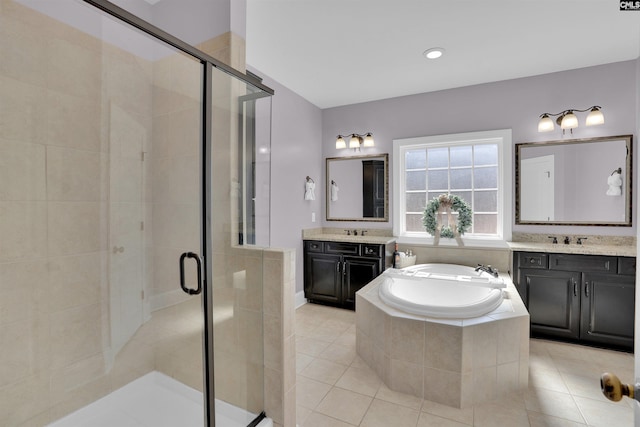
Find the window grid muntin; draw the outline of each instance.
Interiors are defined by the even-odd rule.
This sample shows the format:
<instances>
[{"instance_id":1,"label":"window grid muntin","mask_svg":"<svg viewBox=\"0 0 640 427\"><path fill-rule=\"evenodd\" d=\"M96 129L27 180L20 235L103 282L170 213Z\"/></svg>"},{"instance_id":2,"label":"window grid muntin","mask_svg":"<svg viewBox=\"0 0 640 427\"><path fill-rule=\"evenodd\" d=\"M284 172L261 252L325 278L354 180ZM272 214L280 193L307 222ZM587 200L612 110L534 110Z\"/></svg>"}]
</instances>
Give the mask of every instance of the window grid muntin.
<instances>
[{"instance_id":1,"label":"window grid muntin","mask_svg":"<svg viewBox=\"0 0 640 427\"><path fill-rule=\"evenodd\" d=\"M475 220L475 215L491 215L495 216L495 225L496 233L475 233L475 221L472 222L471 230L467 234L477 236L496 236L499 230L500 180L500 169L499 165L500 147L498 143L494 142L489 143L463 144L453 144L436 147L426 144L422 147L418 148L409 149L404 152L404 157L405 161L408 153L424 150L426 159L424 168L413 168L404 170L404 202L405 232L408 232L407 227L409 216L422 215L424 212L408 211L407 208L406 195L410 193L424 193L427 204L431 199L428 193L437 193L441 194L446 193L453 194L469 192L471 201L464 199L471 207ZM475 211L475 193L484 191L497 191L496 206L496 211ZM496 169L496 187L491 187L475 188L475 171L478 169L489 169L491 168ZM467 169L471 171L471 180L472 188L464 189L451 189L451 170L462 170ZM451 147L462 148L471 146L471 165L467 166L451 166ZM407 172L417 172L416 171L425 172L425 183L424 190L406 190ZM476 147L495 146L495 163L476 165ZM437 171L440 170L447 170L447 189L429 189L429 171ZM447 162L449 166L445 167L440 166L436 167L429 167L429 148L441 150L447 148ZM458 213L452 212L454 216Z\"/></svg>"}]
</instances>

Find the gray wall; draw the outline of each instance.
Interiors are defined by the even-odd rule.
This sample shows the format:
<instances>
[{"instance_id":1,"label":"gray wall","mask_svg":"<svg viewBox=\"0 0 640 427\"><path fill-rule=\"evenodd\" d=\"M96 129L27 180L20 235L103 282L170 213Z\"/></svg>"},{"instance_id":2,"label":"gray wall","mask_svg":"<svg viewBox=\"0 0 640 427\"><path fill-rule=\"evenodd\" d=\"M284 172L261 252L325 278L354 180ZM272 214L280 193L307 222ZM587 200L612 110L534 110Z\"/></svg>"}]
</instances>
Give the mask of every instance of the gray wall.
<instances>
[{"instance_id":1,"label":"gray wall","mask_svg":"<svg viewBox=\"0 0 640 427\"><path fill-rule=\"evenodd\" d=\"M627 134L633 134L636 129L636 60L587 68L409 96L340 107L323 110L323 128L322 141L323 157L334 157L354 154L352 150L335 150L335 136L339 134L370 131L375 134L376 148L362 150L362 154L388 153L392 156L392 139L507 128L512 128L514 143L562 139L558 126L554 132L537 133L538 116L544 112L556 113L569 108L583 109L595 105L600 105L605 116L605 125L591 127L584 127L585 113L578 113L581 126L574 130L573 138L583 138ZM514 231L539 233L574 234L635 235L635 228L606 227L514 226ZM325 222L326 226L345 228L361 227L367 223ZM392 217L390 223L370 223L370 228L391 228Z\"/></svg>"},{"instance_id":2,"label":"gray wall","mask_svg":"<svg viewBox=\"0 0 640 427\"><path fill-rule=\"evenodd\" d=\"M325 214L321 211L324 189L321 177L324 166L321 147L322 117L320 109L293 92L249 66L249 70L264 78L264 83L275 90L272 100L271 177L271 247L296 248L296 287L298 292L303 289L303 268L302 229L320 227ZM316 183L315 192L316 200L311 201L304 200L306 176L310 176ZM316 223L312 222L312 213L316 214Z\"/></svg>"},{"instance_id":3,"label":"gray wall","mask_svg":"<svg viewBox=\"0 0 640 427\"><path fill-rule=\"evenodd\" d=\"M636 133L636 119L637 71L638 61L629 61L582 69L396 98L321 110L276 82L265 77L265 83L277 91L273 99L272 156L272 183L271 242L273 246L296 248L296 289L303 290L301 229L323 226L342 228L392 228L392 222L331 222L324 221L325 197L325 158L361 154L392 153L392 139L432 135L512 128L514 143L562 139L561 132L537 133L538 116L544 112L554 113L569 108L584 108L600 104L605 116L605 125L591 127L581 126L574 130L573 138L584 138ZM620 235L635 236L636 224L632 228L622 227L514 226L514 231L539 233ZM335 150L335 135L368 131L374 132L376 146L358 153L351 150ZM304 179L309 174L316 182L316 201L304 201ZM311 212L316 212L317 222L311 223ZM581 122L587 116L579 115Z\"/></svg>"}]
</instances>

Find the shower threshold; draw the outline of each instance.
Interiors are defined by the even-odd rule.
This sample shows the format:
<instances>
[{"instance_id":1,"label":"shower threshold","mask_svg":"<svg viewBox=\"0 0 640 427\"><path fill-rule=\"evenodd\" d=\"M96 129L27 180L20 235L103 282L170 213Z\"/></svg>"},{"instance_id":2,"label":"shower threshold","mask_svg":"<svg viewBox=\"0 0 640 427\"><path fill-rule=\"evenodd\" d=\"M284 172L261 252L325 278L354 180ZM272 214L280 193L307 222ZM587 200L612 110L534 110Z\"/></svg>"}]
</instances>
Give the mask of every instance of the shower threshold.
<instances>
[{"instance_id":1,"label":"shower threshold","mask_svg":"<svg viewBox=\"0 0 640 427\"><path fill-rule=\"evenodd\" d=\"M154 371L143 376L102 398L47 426L50 427L165 427L203 427L202 393L185 385L162 373ZM257 416L227 403L216 400L216 427L245 427ZM259 422L258 427L272 427L273 423L268 417Z\"/></svg>"}]
</instances>

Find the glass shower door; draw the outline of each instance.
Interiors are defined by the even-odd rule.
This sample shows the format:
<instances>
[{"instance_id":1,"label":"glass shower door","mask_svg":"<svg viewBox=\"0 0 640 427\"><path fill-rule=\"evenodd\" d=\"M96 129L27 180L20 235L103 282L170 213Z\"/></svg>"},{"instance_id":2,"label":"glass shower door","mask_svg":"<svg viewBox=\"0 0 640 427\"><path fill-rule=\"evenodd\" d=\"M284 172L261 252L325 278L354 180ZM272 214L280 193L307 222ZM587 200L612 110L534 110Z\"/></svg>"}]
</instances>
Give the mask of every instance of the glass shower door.
<instances>
[{"instance_id":1,"label":"glass shower door","mask_svg":"<svg viewBox=\"0 0 640 427\"><path fill-rule=\"evenodd\" d=\"M202 255L203 62L106 14L82 1L2 0L0 8L0 294L0 425L10 427L27 425L64 427L93 425L180 426L205 426L202 297L181 291L180 258L184 252ZM197 265L191 257L184 264L185 287L197 287Z\"/></svg>"}]
</instances>

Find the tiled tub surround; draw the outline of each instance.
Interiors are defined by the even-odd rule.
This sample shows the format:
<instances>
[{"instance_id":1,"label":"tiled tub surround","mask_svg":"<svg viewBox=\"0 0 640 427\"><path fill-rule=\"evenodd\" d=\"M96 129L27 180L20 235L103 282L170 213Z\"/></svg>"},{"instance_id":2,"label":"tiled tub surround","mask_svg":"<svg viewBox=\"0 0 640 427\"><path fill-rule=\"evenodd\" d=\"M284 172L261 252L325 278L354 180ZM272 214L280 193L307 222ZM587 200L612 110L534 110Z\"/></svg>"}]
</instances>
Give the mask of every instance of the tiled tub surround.
<instances>
[{"instance_id":1,"label":"tiled tub surround","mask_svg":"<svg viewBox=\"0 0 640 427\"><path fill-rule=\"evenodd\" d=\"M385 305L378 296L378 290L383 278L377 278L356 294L356 338L357 352L390 389L449 406L462 408L493 400L506 393L526 389L528 384L529 340L529 315L509 277L503 276L507 284L505 301L499 308L482 317L462 320L430 318L408 314Z\"/></svg>"}]
</instances>

